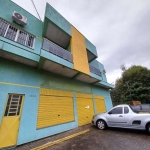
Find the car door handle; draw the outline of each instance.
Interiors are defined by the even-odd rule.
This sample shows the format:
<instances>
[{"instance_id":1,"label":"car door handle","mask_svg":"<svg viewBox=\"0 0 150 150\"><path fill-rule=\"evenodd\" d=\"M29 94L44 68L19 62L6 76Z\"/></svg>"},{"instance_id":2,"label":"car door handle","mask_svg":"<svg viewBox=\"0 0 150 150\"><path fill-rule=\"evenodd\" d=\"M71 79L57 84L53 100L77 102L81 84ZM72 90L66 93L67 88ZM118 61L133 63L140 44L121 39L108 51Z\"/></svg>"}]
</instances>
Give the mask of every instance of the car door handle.
<instances>
[{"instance_id":1,"label":"car door handle","mask_svg":"<svg viewBox=\"0 0 150 150\"><path fill-rule=\"evenodd\" d=\"M123 117L121 114L119 117Z\"/></svg>"}]
</instances>

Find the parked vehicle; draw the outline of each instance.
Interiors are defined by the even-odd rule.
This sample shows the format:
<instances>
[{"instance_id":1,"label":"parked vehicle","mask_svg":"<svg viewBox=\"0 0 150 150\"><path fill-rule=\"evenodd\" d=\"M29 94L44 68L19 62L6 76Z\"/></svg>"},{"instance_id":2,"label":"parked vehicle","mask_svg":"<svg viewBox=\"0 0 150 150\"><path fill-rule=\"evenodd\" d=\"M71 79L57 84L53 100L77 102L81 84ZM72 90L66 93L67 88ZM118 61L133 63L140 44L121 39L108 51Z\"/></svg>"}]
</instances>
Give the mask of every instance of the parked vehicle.
<instances>
[{"instance_id":1,"label":"parked vehicle","mask_svg":"<svg viewBox=\"0 0 150 150\"><path fill-rule=\"evenodd\" d=\"M109 111L104 113L94 115L92 121L92 123L100 129L103 130L107 128L105 127L111 127L128 128L133 129L146 130L150 135L150 114L148 113L139 113L136 111L134 111L130 105L123 104L125 105L120 105L116 106Z\"/></svg>"},{"instance_id":2,"label":"parked vehicle","mask_svg":"<svg viewBox=\"0 0 150 150\"><path fill-rule=\"evenodd\" d=\"M150 104L139 104L137 105L130 106L134 109L133 110L140 112L150 112Z\"/></svg>"}]
</instances>

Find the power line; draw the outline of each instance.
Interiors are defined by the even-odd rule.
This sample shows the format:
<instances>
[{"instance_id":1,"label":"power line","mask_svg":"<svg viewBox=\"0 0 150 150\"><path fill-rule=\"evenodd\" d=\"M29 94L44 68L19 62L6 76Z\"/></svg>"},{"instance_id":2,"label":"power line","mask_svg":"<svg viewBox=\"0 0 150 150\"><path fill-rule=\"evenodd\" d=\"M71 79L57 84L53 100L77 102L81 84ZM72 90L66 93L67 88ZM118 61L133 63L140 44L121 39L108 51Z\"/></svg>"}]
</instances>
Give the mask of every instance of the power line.
<instances>
[{"instance_id":1,"label":"power line","mask_svg":"<svg viewBox=\"0 0 150 150\"><path fill-rule=\"evenodd\" d=\"M33 0L31 0L32 3L37 13L40 20L42 21L38 12L35 5Z\"/></svg>"}]
</instances>

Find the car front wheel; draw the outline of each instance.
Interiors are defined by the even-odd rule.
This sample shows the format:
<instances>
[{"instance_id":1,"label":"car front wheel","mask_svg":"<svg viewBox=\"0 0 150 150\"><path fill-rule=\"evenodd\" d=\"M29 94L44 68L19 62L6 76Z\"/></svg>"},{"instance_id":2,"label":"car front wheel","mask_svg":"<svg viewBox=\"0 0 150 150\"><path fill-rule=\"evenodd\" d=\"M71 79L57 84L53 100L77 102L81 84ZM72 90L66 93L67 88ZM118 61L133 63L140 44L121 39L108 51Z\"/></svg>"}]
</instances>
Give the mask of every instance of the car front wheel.
<instances>
[{"instance_id":1,"label":"car front wheel","mask_svg":"<svg viewBox=\"0 0 150 150\"><path fill-rule=\"evenodd\" d=\"M105 121L101 120L98 120L97 123L97 127L101 130L102 130L106 129L107 125L106 125Z\"/></svg>"},{"instance_id":2,"label":"car front wheel","mask_svg":"<svg viewBox=\"0 0 150 150\"><path fill-rule=\"evenodd\" d=\"M150 135L150 123L149 123L146 128L147 133Z\"/></svg>"}]
</instances>

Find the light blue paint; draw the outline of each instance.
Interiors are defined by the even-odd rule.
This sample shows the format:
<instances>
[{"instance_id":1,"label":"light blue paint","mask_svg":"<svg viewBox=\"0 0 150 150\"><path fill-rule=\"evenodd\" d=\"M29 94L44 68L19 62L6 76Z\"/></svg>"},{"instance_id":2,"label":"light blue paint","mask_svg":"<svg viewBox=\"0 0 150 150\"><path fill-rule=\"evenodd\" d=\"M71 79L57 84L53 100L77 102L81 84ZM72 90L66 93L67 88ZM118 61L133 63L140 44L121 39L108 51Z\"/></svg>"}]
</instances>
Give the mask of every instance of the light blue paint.
<instances>
[{"instance_id":1,"label":"light blue paint","mask_svg":"<svg viewBox=\"0 0 150 150\"><path fill-rule=\"evenodd\" d=\"M110 89L110 88L114 88L114 85L108 83L104 81L100 81L99 83L104 87L106 87Z\"/></svg>"},{"instance_id":2,"label":"light blue paint","mask_svg":"<svg viewBox=\"0 0 150 150\"><path fill-rule=\"evenodd\" d=\"M102 81L107 82L106 73L102 72L105 70L104 67L104 65L99 62L98 63L100 70L102 73Z\"/></svg>"},{"instance_id":3,"label":"light blue paint","mask_svg":"<svg viewBox=\"0 0 150 150\"><path fill-rule=\"evenodd\" d=\"M34 46L34 50L31 49L22 45L5 38L1 37L0 38L2 40L15 46L19 47L23 49L39 55L40 55L40 51L42 44L42 37L43 27L43 23L35 17L25 10L11 1L9 0L1 0L0 3L0 17L17 27L19 29L30 33L34 35L36 38ZM12 15L14 11L16 11L21 14L27 17L27 25L23 27L13 22L12 17Z\"/></svg>"},{"instance_id":4,"label":"light blue paint","mask_svg":"<svg viewBox=\"0 0 150 150\"><path fill-rule=\"evenodd\" d=\"M90 76L99 80L102 80L102 77L95 74L91 72L90 71Z\"/></svg>"},{"instance_id":5,"label":"light blue paint","mask_svg":"<svg viewBox=\"0 0 150 150\"><path fill-rule=\"evenodd\" d=\"M4 42L0 40L0 49L4 48L3 47Z\"/></svg>"},{"instance_id":6,"label":"light blue paint","mask_svg":"<svg viewBox=\"0 0 150 150\"><path fill-rule=\"evenodd\" d=\"M94 114L96 114L96 104L94 99L94 95L92 95L92 100L94 108Z\"/></svg>"},{"instance_id":7,"label":"light blue paint","mask_svg":"<svg viewBox=\"0 0 150 150\"><path fill-rule=\"evenodd\" d=\"M41 55L42 57L57 63L63 66L65 66L69 68L73 69L73 63L70 62L57 56L42 49L41 50Z\"/></svg>"},{"instance_id":8,"label":"light blue paint","mask_svg":"<svg viewBox=\"0 0 150 150\"><path fill-rule=\"evenodd\" d=\"M78 120L77 107L76 95L75 91L73 94L74 106L74 112L75 124L77 128L78 126Z\"/></svg>"},{"instance_id":9,"label":"light blue paint","mask_svg":"<svg viewBox=\"0 0 150 150\"><path fill-rule=\"evenodd\" d=\"M25 50L10 44L0 41L2 43L2 47L1 50L5 52L9 52L9 53L23 57L29 59L38 63L40 58L40 56Z\"/></svg>"},{"instance_id":10,"label":"light blue paint","mask_svg":"<svg viewBox=\"0 0 150 150\"><path fill-rule=\"evenodd\" d=\"M102 88L97 86L92 86L92 93L95 95L104 96L104 97L106 108L107 111L113 107L110 95L109 89Z\"/></svg>"},{"instance_id":11,"label":"light blue paint","mask_svg":"<svg viewBox=\"0 0 150 150\"><path fill-rule=\"evenodd\" d=\"M71 24L60 14L51 6L47 3L46 6L45 17L46 17L50 20L56 25L60 28L65 32L71 36L72 35L71 30Z\"/></svg>"},{"instance_id":12,"label":"light blue paint","mask_svg":"<svg viewBox=\"0 0 150 150\"><path fill-rule=\"evenodd\" d=\"M55 126L45 128L41 129L36 129L38 113L39 94L39 89L34 88L30 88L17 86L6 85L0 84L0 88L3 92L2 91L1 97L0 104L1 102L0 109L0 120L1 120L3 112L4 112L4 108L6 101L6 100L8 93L24 94L24 100L21 118L19 131L17 145L18 145L29 142L35 140L45 137L49 136L72 129L76 127L77 127L77 117L76 117L75 118L75 122L72 122ZM76 102L74 99L74 109L75 117L76 115L77 114L76 109Z\"/></svg>"},{"instance_id":13,"label":"light blue paint","mask_svg":"<svg viewBox=\"0 0 150 150\"><path fill-rule=\"evenodd\" d=\"M95 46L86 38L85 37L86 48L93 54L94 54L97 59L98 56L97 51Z\"/></svg>"},{"instance_id":14,"label":"light blue paint","mask_svg":"<svg viewBox=\"0 0 150 150\"><path fill-rule=\"evenodd\" d=\"M100 70L99 65L97 60L94 60L90 62L90 66L91 65Z\"/></svg>"},{"instance_id":15,"label":"light blue paint","mask_svg":"<svg viewBox=\"0 0 150 150\"><path fill-rule=\"evenodd\" d=\"M99 83L104 87L110 88L114 88L114 85L111 84L107 82L106 73L102 72L105 70L103 64L102 64L96 60L92 60L94 61L90 62L90 66L91 65L100 70L102 76L101 77L101 81Z\"/></svg>"},{"instance_id":16,"label":"light blue paint","mask_svg":"<svg viewBox=\"0 0 150 150\"><path fill-rule=\"evenodd\" d=\"M111 99L109 99L109 91L105 89L96 86L92 86L86 83L64 77L44 71L28 66L15 62L1 58L0 61L0 82L9 82L17 84L24 84L30 86L37 86L46 88L62 90L76 92L86 93L104 96L107 109L111 107ZM29 142L45 137L49 136L68 130L72 129L77 127L78 125L77 106L75 92L73 97L74 103L74 111L75 121L73 122L68 123L54 126L40 129L36 129L38 113L39 97L40 91L39 93L39 88L32 88L20 86L16 86L5 84L0 84L1 93L0 106L0 120L1 122L3 111L4 113L4 108L6 101L6 100L8 93L24 94L25 96L22 113L19 131L18 140L17 144L19 145L25 143ZM94 110L96 110L96 108L94 105Z\"/></svg>"},{"instance_id":17,"label":"light blue paint","mask_svg":"<svg viewBox=\"0 0 150 150\"><path fill-rule=\"evenodd\" d=\"M20 28L30 33L39 37L41 37L42 34L43 24L41 21L25 10L10 0L1 0L0 3L0 17L4 18L6 20L11 23L13 23L12 16L13 12L16 11L21 14L25 16L27 19L27 25L25 27L21 27L21 26L15 23L14 24Z\"/></svg>"},{"instance_id":18,"label":"light blue paint","mask_svg":"<svg viewBox=\"0 0 150 150\"><path fill-rule=\"evenodd\" d=\"M109 111L113 106L112 101L110 96L106 97L103 98L105 98L106 110Z\"/></svg>"},{"instance_id":19,"label":"light blue paint","mask_svg":"<svg viewBox=\"0 0 150 150\"><path fill-rule=\"evenodd\" d=\"M22 84L32 86L36 86L53 89L58 89L76 92L91 93L91 88L88 83L86 83L75 80L65 77L55 74L42 70L38 70L35 68L25 65L15 62L1 58L0 61L0 82L8 82L18 84Z\"/></svg>"}]
</instances>

